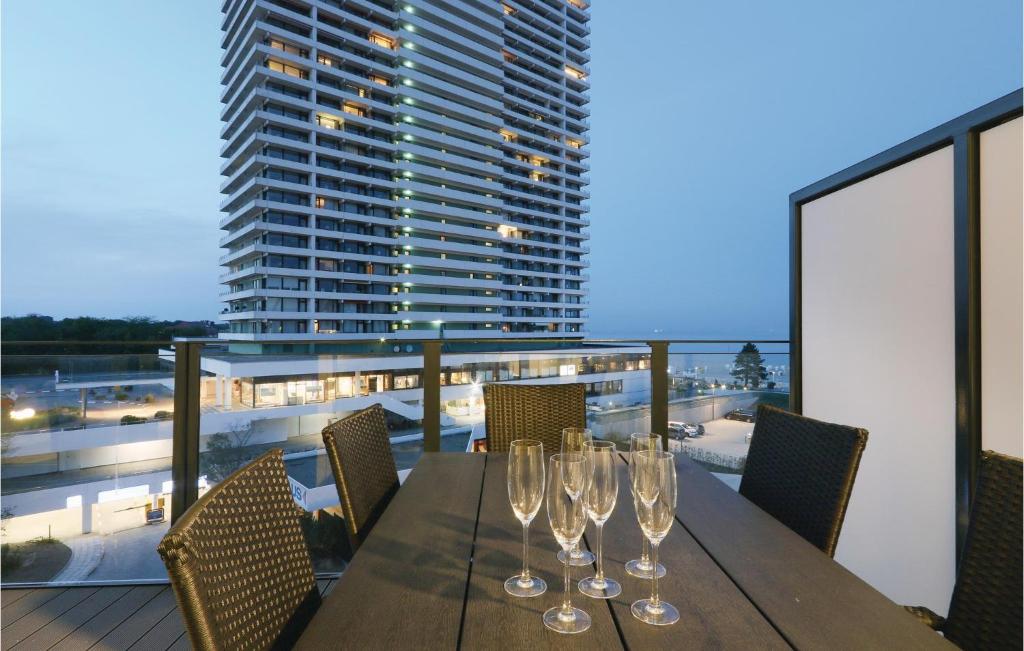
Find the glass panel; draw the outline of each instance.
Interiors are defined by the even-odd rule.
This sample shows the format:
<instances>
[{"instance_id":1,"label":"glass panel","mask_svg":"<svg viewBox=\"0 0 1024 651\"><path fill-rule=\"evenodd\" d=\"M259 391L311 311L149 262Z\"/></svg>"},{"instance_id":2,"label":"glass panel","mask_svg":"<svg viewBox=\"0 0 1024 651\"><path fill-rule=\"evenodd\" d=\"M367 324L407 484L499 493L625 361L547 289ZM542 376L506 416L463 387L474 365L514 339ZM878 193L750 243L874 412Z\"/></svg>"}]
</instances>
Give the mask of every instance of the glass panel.
<instances>
[{"instance_id":1,"label":"glass panel","mask_svg":"<svg viewBox=\"0 0 1024 651\"><path fill-rule=\"evenodd\" d=\"M326 574L341 572L351 555L333 475L322 441L322 428L343 417L378 402L385 408L398 470L411 468L422 449L422 358L418 346L391 342L378 345L318 344L318 354L298 354L287 351L287 346L267 344L260 353L243 344L234 349L224 344L204 346L201 356L203 373L200 388L201 417L200 494L269 449L283 449L294 500L307 512L303 523L317 573Z\"/></svg>"},{"instance_id":2,"label":"glass panel","mask_svg":"<svg viewBox=\"0 0 1024 651\"><path fill-rule=\"evenodd\" d=\"M2 395L2 501L3 585L27 582L90 582L166 580L166 572L155 548L169 527L171 492L171 444L173 428L173 368L170 353L160 355L154 345L149 353L117 352L118 346L72 345L85 354L41 354L47 347L18 345L17 350L38 354L4 354L0 373Z\"/></svg>"},{"instance_id":3,"label":"glass panel","mask_svg":"<svg viewBox=\"0 0 1024 651\"><path fill-rule=\"evenodd\" d=\"M738 342L714 345L682 344L670 346L669 365L669 389L670 451L682 452L708 469L733 488L738 488L752 436L758 404L767 404L785 409L789 409L790 362L788 345L757 342Z\"/></svg>"}]
</instances>

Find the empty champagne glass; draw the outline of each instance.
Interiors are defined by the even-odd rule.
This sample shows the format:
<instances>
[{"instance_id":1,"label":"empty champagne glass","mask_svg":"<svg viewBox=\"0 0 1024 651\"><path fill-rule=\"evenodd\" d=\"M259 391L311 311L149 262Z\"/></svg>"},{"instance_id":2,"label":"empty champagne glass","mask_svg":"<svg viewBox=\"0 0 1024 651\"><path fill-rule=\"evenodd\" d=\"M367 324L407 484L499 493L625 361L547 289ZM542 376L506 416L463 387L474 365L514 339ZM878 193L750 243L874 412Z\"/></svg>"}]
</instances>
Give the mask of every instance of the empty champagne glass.
<instances>
[{"instance_id":1,"label":"empty champagne glass","mask_svg":"<svg viewBox=\"0 0 1024 651\"><path fill-rule=\"evenodd\" d=\"M671 453L650 449L635 453L632 460L636 465L634 472L634 498L638 521L651 546L653 563L657 565L658 549L660 544L671 528L674 520L677 495L677 487L674 457ZM650 598L638 600L631 605L631 612L636 618L646 623L656 625L671 625L679 620L679 611L669 603L660 600L658 588L658 575L655 571L651 576L652 590Z\"/></svg>"},{"instance_id":2,"label":"empty champagne glass","mask_svg":"<svg viewBox=\"0 0 1024 651\"><path fill-rule=\"evenodd\" d=\"M583 453L554 454L549 461L546 494L547 515L555 539L566 553L578 543L584 532L587 517L582 494L586 483L587 463ZM591 618L585 611L572 607L571 600L569 555L564 556L564 597L562 605L547 610L542 617L545 626L560 633L580 633L590 628Z\"/></svg>"},{"instance_id":3,"label":"empty champagne glass","mask_svg":"<svg viewBox=\"0 0 1024 651\"><path fill-rule=\"evenodd\" d=\"M633 486L635 465L632 460L632 456L636 451L649 449L662 450L662 440L659 435L648 433L633 433L630 439L630 453L629 474L632 492ZM642 553L640 558L628 561L625 565L626 572L632 576L644 579L651 579L651 571L654 566L650 560L649 545L646 536L642 535ZM666 572L664 566L657 565L658 578L663 577Z\"/></svg>"},{"instance_id":4,"label":"empty champagne glass","mask_svg":"<svg viewBox=\"0 0 1024 651\"><path fill-rule=\"evenodd\" d=\"M540 441L528 439L519 439L511 442L508 460L507 477L509 500L516 516L523 525L523 564L521 573L506 580L504 585L507 593L519 597L531 597L543 594L547 587L543 580L530 574L528 562L528 532L530 524L539 510L544 496L545 481L543 447Z\"/></svg>"},{"instance_id":5,"label":"empty champagne glass","mask_svg":"<svg viewBox=\"0 0 1024 651\"><path fill-rule=\"evenodd\" d=\"M618 492L618 475L616 465L617 454L615 443L608 441L589 441L584 444L584 455L587 461L587 470L589 478L584 489L583 499L587 514L594 523L597 531L596 542L597 571L594 576L582 579L578 584L581 593L596 598L608 599L619 595L622 589L618 582L604 576L602 545L603 527L615 508Z\"/></svg>"},{"instance_id":6,"label":"empty champagne glass","mask_svg":"<svg viewBox=\"0 0 1024 651\"><path fill-rule=\"evenodd\" d=\"M585 442L593 440L591 430L582 428L564 428L562 431L561 454L574 453L583 454ZM589 551L580 549L578 542L569 553L570 557L569 563L574 566L584 566L591 565L595 560L594 554ZM564 562L565 551L559 551L557 557L560 562Z\"/></svg>"}]
</instances>

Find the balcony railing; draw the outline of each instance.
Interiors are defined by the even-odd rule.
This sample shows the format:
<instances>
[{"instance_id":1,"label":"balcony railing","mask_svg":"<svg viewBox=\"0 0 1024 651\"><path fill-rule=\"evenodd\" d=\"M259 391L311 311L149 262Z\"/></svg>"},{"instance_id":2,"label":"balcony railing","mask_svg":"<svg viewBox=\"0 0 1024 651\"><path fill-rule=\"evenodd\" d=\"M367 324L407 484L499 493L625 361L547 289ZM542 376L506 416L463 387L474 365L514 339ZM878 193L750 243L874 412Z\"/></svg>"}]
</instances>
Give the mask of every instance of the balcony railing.
<instances>
[{"instance_id":1,"label":"balcony railing","mask_svg":"<svg viewBox=\"0 0 1024 651\"><path fill-rule=\"evenodd\" d=\"M319 430L343 414L379 402L388 410L394 457L403 477L424 451L469 451L484 435L482 385L491 382L586 383L589 423L597 437L625 441L633 431L652 431L664 435L668 448L685 452L732 484L739 480L751 425L744 414L759 402L788 405L789 349L787 341L572 339L374 339L343 341L274 340L262 354L251 354L252 343L235 343L241 350L230 349L224 340L184 340L160 342L5 342L0 381L4 398L2 466L4 585L32 585L163 582L167 575L154 549L168 526L208 488L269 448L283 448L294 498L309 514L304 524L318 573L329 576L343 570L348 549L340 519L334 513L338 498ZM742 352L749 342L759 350Z\"/></svg>"}]
</instances>

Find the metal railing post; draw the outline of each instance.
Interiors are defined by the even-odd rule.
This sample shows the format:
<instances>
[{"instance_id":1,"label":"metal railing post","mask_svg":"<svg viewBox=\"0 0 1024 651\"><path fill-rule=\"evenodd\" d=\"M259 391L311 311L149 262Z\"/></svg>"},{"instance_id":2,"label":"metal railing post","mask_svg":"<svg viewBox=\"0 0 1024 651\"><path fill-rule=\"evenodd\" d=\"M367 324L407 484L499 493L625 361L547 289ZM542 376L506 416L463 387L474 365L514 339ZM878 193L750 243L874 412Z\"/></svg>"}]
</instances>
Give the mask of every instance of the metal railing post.
<instances>
[{"instance_id":1,"label":"metal railing post","mask_svg":"<svg viewBox=\"0 0 1024 651\"><path fill-rule=\"evenodd\" d=\"M667 341L652 341L647 343L651 349L651 362L650 366L651 378L651 432L662 436L663 449L668 450L668 351L669 345Z\"/></svg>"},{"instance_id":2,"label":"metal railing post","mask_svg":"<svg viewBox=\"0 0 1024 651\"><path fill-rule=\"evenodd\" d=\"M175 522L198 498L199 454L199 430L200 412L199 408L200 352L203 344L191 342L175 342L174 402L172 454L172 478L173 482L172 497L171 522Z\"/></svg>"},{"instance_id":3,"label":"metal railing post","mask_svg":"<svg viewBox=\"0 0 1024 651\"><path fill-rule=\"evenodd\" d=\"M423 342L423 436L425 452L440 452L440 398L441 352L442 342L438 341Z\"/></svg>"}]
</instances>

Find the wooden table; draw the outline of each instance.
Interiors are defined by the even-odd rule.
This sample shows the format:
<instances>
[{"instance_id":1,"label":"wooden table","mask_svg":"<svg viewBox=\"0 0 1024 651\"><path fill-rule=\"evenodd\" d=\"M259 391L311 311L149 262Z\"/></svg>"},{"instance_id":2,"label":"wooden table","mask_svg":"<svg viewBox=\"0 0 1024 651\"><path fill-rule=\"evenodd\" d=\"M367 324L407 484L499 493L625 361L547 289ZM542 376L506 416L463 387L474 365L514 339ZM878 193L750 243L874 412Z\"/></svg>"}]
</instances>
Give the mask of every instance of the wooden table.
<instances>
[{"instance_id":1,"label":"wooden table","mask_svg":"<svg viewBox=\"0 0 1024 651\"><path fill-rule=\"evenodd\" d=\"M625 575L623 563L640 555L641 537L634 515L624 463L620 467L620 497L604 533L606 574L622 582L624 593L612 600L594 600L579 593L574 584L593 568L573 568L573 603L592 615L593 627L580 635L560 635L545 628L540 617L545 610L561 602L562 570L543 506L531 527L531 570L548 582L548 593L531 599L514 598L504 593L503 581L521 570L521 527L508 504L505 454L428 453L422 457L303 635L297 648L480 649L540 648L579 649L723 648L878 649L954 648L909 614L682 455L677 457L679 493L676 523L661 547L660 558L669 573L660 583L662 598L679 608L681 621L669 627L648 626L631 617L630 603L649 594L650 583ZM593 525L589 523L585 544L593 544Z\"/></svg>"}]
</instances>

